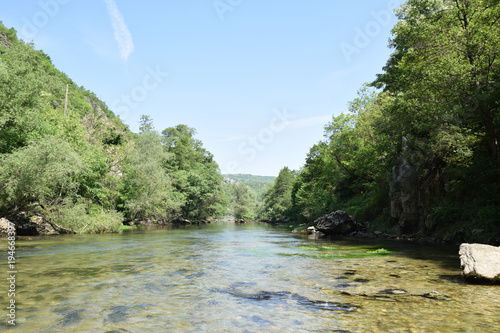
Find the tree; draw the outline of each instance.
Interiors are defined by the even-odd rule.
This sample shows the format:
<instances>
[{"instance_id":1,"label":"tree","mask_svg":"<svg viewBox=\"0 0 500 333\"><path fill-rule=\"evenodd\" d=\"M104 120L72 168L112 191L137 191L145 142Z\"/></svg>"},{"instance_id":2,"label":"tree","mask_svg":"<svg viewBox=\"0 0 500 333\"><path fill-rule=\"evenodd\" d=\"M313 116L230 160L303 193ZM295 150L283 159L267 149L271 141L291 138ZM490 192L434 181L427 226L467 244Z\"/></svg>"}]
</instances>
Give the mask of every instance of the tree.
<instances>
[{"instance_id":1,"label":"tree","mask_svg":"<svg viewBox=\"0 0 500 333\"><path fill-rule=\"evenodd\" d=\"M397 96L386 114L399 125L401 135L410 134L415 138L422 139L428 142L431 149L439 153L438 157L447 162L463 164L468 162L476 150L488 149L495 167L500 167L499 130L500 113L498 100L499 92L499 48L500 38L498 20L500 5L496 0L460 0L426 1L408 0L398 12L399 22L393 30L394 37L390 44L396 50L389 60L384 73L378 76L375 85L382 88L393 96Z\"/></svg>"},{"instance_id":2,"label":"tree","mask_svg":"<svg viewBox=\"0 0 500 333\"><path fill-rule=\"evenodd\" d=\"M139 129L141 133L144 132L153 131L154 129L153 121L149 115L141 115L140 120L140 125Z\"/></svg>"},{"instance_id":3,"label":"tree","mask_svg":"<svg viewBox=\"0 0 500 333\"><path fill-rule=\"evenodd\" d=\"M284 167L280 172L273 185L265 194L264 199L264 209L266 217L280 220L290 216L292 205L292 190L295 177L295 173L287 167Z\"/></svg>"},{"instance_id":4,"label":"tree","mask_svg":"<svg viewBox=\"0 0 500 333\"><path fill-rule=\"evenodd\" d=\"M337 202L333 192L338 184L334 176L340 174L336 163L329 153L328 145L324 142L320 142L312 147L307 156L305 165L300 171L293 184L291 196L293 211L297 218L311 222L316 218L332 211L337 207Z\"/></svg>"},{"instance_id":5,"label":"tree","mask_svg":"<svg viewBox=\"0 0 500 333\"><path fill-rule=\"evenodd\" d=\"M166 220L171 217L177 211L179 203L175 201L171 181L164 168L164 164L168 161L170 155L164 151L160 136L156 131L150 130L141 132L138 136L133 150L124 162L125 166L125 185L124 189L125 207L132 218L151 218L158 221Z\"/></svg>"},{"instance_id":6,"label":"tree","mask_svg":"<svg viewBox=\"0 0 500 333\"><path fill-rule=\"evenodd\" d=\"M256 194L247 186L244 183L239 182L230 185L230 202L233 215L237 219L253 219L255 215L257 201Z\"/></svg>"},{"instance_id":7,"label":"tree","mask_svg":"<svg viewBox=\"0 0 500 333\"><path fill-rule=\"evenodd\" d=\"M413 203L420 207L421 217L412 230L430 231L466 221L497 221L500 214L498 209L500 190L500 155L499 142L500 110L499 106L500 68L499 56L500 32L498 21L500 14L500 3L495 0L408 0L397 12L399 20L393 31L391 46L395 49L382 73L373 84L383 89L389 103L383 109L383 116L390 124L387 131L394 142L408 141L408 149L404 152L400 143L394 151L401 156L405 155L417 169L415 185L423 195L414 196L433 198ZM482 209L489 213L481 214Z\"/></svg>"},{"instance_id":8,"label":"tree","mask_svg":"<svg viewBox=\"0 0 500 333\"><path fill-rule=\"evenodd\" d=\"M20 44L16 44L9 47L0 45L0 153L9 153L17 148L25 146L29 141L37 138L43 123L42 116L40 110L44 108L41 92L43 87L43 82L42 78L45 77L43 69L37 66L38 58L32 49L28 45Z\"/></svg>"},{"instance_id":9,"label":"tree","mask_svg":"<svg viewBox=\"0 0 500 333\"><path fill-rule=\"evenodd\" d=\"M41 141L35 142L8 155L2 155L0 166L0 178L1 208L4 214L13 213L23 210L31 210L32 205L46 207L62 204L65 198L75 198L80 185L77 179L84 173L84 166L79 156L64 139L55 137L46 137Z\"/></svg>"},{"instance_id":10,"label":"tree","mask_svg":"<svg viewBox=\"0 0 500 333\"><path fill-rule=\"evenodd\" d=\"M204 148L201 141L194 138L196 130L182 124L175 127L170 127L162 131L162 141L165 151L172 155L171 159L165 163L166 169L171 176L181 202L180 214L185 218L204 219L212 216L223 215L226 199L222 184L223 178L220 173L218 165L213 159L213 155Z\"/></svg>"},{"instance_id":11,"label":"tree","mask_svg":"<svg viewBox=\"0 0 500 333\"><path fill-rule=\"evenodd\" d=\"M183 124L181 124L174 127L170 127L162 131L163 139L163 143L167 152L171 153L174 157L169 164L170 168L174 170L187 170L199 163L209 163L213 162L213 155L203 148L203 144L200 140L193 138L196 134L196 130Z\"/></svg>"}]
</instances>

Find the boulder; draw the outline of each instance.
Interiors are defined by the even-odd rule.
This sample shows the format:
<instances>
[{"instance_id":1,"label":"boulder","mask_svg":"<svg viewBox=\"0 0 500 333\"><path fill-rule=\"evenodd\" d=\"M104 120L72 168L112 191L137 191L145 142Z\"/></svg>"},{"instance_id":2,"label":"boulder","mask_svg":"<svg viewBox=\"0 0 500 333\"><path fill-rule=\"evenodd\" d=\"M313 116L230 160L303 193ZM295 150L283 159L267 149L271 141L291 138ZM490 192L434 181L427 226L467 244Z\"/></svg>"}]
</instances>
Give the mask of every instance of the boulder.
<instances>
[{"instance_id":1,"label":"boulder","mask_svg":"<svg viewBox=\"0 0 500 333\"><path fill-rule=\"evenodd\" d=\"M498 247L482 244L472 244L464 243L460 245L459 253L461 266L463 270L462 275L466 281L474 283L491 283L500 284L500 247Z\"/></svg>"},{"instance_id":2,"label":"boulder","mask_svg":"<svg viewBox=\"0 0 500 333\"><path fill-rule=\"evenodd\" d=\"M314 225L317 230L327 235L347 235L353 232L357 231L361 229L361 225L356 222L355 218L349 215L343 211L339 210L330 214L322 216L314 221Z\"/></svg>"},{"instance_id":3,"label":"boulder","mask_svg":"<svg viewBox=\"0 0 500 333\"><path fill-rule=\"evenodd\" d=\"M172 224L179 225L191 225L192 223L191 221L184 218L177 218L173 220L172 219ZM143 222L143 224L150 225L148 224L147 224Z\"/></svg>"},{"instance_id":4,"label":"boulder","mask_svg":"<svg viewBox=\"0 0 500 333\"><path fill-rule=\"evenodd\" d=\"M308 230L304 229L298 230L300 229L295 229L291 231L293 232L291 233L295 233L301 235L308 235L311 233Z\"/></svg>"},{"instance_id":5,"label":"boulder","mask_svg":"<svg viewBox=\"0 0 500 333\"><path fill-rule=\"evenodd\" d=\"M317 239L323 236L324 236L324 234L317 230L314 226L311 226L306 229L295 229L291 232L304 236L308 236L308 238L313 239Z\"/></svg>"},{"instance_id":6,"label":"boulder","mask_svg":"<svg viewBox=\"0 0 500 333\"><path fill-rule=\"evenodd\" d=\"M59 233L56 229L57 227L47 222L43 217L34 215L36 216L34 216L30 217L30 223L29 225L36 228L36 234L41 235L58 235Z\"/></svg>"},{"instance_id":7,"label":"boulder","mask_svg":"<svg viewBox=\"0 0 500 333\"><path fill-rule=\"evenodd\" d=\"M74 234L77 232L58 225L56 223L47 221L46 219L41 216L35 215L29 217L25 212L22 212L17 215L13 221L16 231L16 236L30 236L47 235L70 234ZM9 221L4 218L0 218L0 234L5 235L3 228Z\"/></svg>"},{"instance_id":8,"label":"boulder","mask_svg":"<svg viewBox=\"0 0 500 333\"><path fill-rule=\"evenodd\" d=\"M7 236L9 231L9 227L10 221L5 218L0 218L0 237L3 236Z\"/></svg>"}]
</instances>

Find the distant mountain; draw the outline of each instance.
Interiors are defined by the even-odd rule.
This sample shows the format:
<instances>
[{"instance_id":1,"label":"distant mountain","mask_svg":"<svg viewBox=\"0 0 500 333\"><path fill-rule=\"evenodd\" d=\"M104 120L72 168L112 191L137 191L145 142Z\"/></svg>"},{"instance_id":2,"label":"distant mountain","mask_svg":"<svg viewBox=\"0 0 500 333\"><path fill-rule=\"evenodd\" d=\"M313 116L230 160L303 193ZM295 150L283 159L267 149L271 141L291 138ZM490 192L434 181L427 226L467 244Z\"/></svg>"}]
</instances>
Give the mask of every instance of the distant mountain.
<instances>
[{"instance_id":1,"label":"distant mountain","mask_svg":"<svg viewBox=\"0 0 500 333\"><path fill-rule=\"evenodd\" d=\"M276 177L272 176L259 176L248 174L223 174L222 176L226 179L235 180L233 181L240 182L245 182L268 183L272 183Z\"/></svg>"},{"instance_id":2,"label":"distant mountain","mask_svg":"<svg viewBox=\"0 0 500 333\"><path fill-rule=\"evenodd\" d=\"M253 190L256 194L259 202L263 201L263 195L268 188L271 187L276 177L272 176L259 176L247 174L223 174L224 181L229 184L239 183L237 182L243 183Z\"/></svg>"}]
</instances>

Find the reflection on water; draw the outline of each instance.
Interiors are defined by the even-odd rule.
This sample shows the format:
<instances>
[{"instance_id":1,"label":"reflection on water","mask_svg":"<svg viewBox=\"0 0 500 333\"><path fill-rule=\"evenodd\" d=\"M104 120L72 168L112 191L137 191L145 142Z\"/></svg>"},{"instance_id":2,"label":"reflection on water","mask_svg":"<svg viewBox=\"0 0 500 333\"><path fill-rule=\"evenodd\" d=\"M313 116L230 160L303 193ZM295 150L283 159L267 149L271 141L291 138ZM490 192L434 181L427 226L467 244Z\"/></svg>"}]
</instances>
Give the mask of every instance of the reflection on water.
<instances>
[{"instance_id":1,"label":"reflection on water","mask_svg":"<svg viewBox=\"0 0 500 333\"><path fill-rule=\"evenodd\" d=\"M129 232L121 234L62 236L18 242L17 287L16 297L18 326L12 328L7 325L6 307L2 305L0 330L11 332L347 332L492 332L500 328L500 288L493 286L473 286L464 284L460 276L457 248L425 246L400 242L382 242L374 240L308 240L264 224L252 223L241 225L222 223L176 229L155 229ZM7 284L1 283L0 304L7 305ZM7 272L6 250L1 250L0 272Z\"/></svg>"}]
</instances>

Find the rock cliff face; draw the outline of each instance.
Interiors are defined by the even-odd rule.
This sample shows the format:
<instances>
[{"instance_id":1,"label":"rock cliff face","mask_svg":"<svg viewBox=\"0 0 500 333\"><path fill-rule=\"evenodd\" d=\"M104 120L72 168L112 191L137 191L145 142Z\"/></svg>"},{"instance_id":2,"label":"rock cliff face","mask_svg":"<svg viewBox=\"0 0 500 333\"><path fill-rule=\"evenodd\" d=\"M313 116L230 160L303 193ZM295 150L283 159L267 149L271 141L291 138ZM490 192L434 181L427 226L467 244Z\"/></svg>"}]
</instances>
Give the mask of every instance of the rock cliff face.
<instances>
[{"instance_id":1,"label":"rock cliff face","mask_svg":"<svg viewBox=\"0 0 500 333\"><path fill-rule=\"evenodd\" d=\"M392 169L391 181L389 183L389 192L391 207L391 215L401 233L414 233L418 231L427 231L431 226L431 221L429 215L429 208L434 197L439 197L439 176L432 167L432 156L428 156L424 153L411 150L407 138L403 136L402 145L402 153L397 164Z\"/></svg>"},{"instance_id":2,"label":"rock cliff face","mask_svg":"<svg viewBox=\"0 0 500 333\"><path fill-rule=\"evenodd\" d=\"M4 33L0 32L0 46L10 47L9 46L8 39L6 35Z\"/></svg>"},{"instance_id":3,"label":"rock cliff face","mask_svg":"<svg viewBox=\"0 0 500 333\"><path fill-rule=\"evenodd\" d=\"M463 275L466 281L476 283L491 283L500 284L500 247L496 247L482 244L469 244L465 243L460 245L459 253L460 257L461 266L463 270Z\"/></svg>"},{"instance_id":4,"label":"rock cliff face","mask_svg":"<svg viewBox=\"0 0 500 333\"><path fill-rule=\"evenodd\" d=\"M417 176L415 170L415 166L410 162L408 158L402 158L397 165L393 167L391 180L389 184L389 193L391 201L391 216L397 223L402 233L410 233L416 231L420 218L420 213L418 209L418 187Z\"/></svg>"},{"instance_id":5,"label":"rock cliff face","mask_svg":"<svg viewBox=\"0 0 500 333\"><path fill-rule=\"evenodd\" d=\"M75 232L73 231L57 225L57 224L46 221L43 217L34 215L36 216L29 217L24 213L20 213L12 222L15 227L17 236L30 236L47 235L70 234L75 234ZM10 221L5 218L0 218L0 237L5 237L7 234L7 226Z\"/></svg>"}]
</instances>

